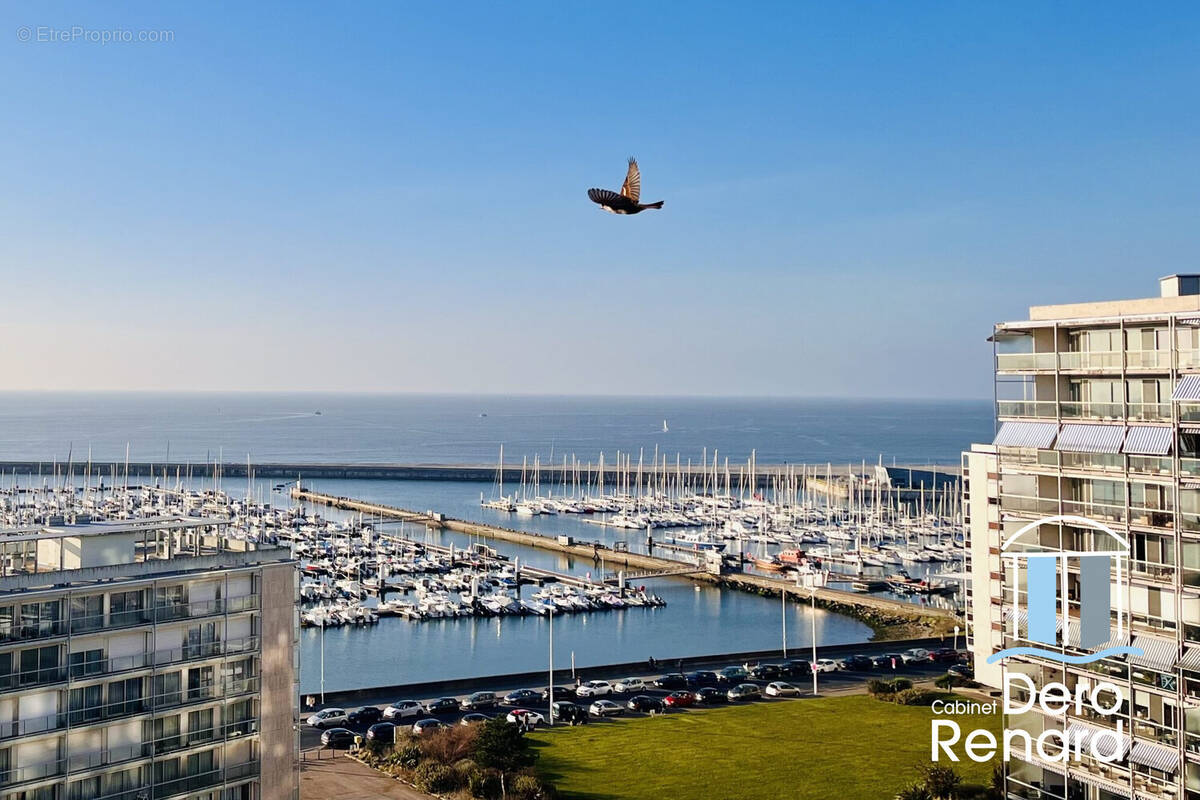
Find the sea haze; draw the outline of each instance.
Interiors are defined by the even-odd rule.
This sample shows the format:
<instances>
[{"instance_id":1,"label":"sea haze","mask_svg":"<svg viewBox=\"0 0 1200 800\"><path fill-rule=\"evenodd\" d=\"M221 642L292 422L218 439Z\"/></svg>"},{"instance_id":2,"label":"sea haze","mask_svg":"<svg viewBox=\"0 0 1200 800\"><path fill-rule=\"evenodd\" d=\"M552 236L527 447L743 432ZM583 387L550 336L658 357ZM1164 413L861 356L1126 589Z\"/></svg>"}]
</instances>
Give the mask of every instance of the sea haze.
<instances>
[{"instance_id":1,"label":"sea haze","mask_svg":"<svg viewBox=\"0 0 1200 800\"><path fill-rule=\"evenodd\" d=\"M506 461L519 463L523 456L561 465L563 454L594 463L602 450L610 465L618 450L636 456L641 448L648 464L656 446L673 460L676 453L698 463L705 448L710 459L715 447L721 460L744 461L754 449L760 463L844 463L883 458L889 463L958 463L959 453L973 442L992 440L992 404L984 400L900 400L733 398L197 393L0 393L0 460L91 460L102 463L124 460L127 446L133 461L210 461L221 455L225 461L280 461L310 463L494 463L503 442Z\"/></svg>"}]
</instances>

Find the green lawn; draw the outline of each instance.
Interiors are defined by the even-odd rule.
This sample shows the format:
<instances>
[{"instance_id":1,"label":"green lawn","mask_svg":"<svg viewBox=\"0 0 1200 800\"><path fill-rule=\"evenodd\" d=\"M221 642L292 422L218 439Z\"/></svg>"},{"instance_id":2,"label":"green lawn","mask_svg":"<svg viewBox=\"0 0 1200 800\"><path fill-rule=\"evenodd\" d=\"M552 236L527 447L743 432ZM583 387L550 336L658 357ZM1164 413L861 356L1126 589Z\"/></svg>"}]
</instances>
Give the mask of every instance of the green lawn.
<instances>
[{"instance_id":1,"label":"green lawn","mask_svg":"<svg viewBox=\"0 0 1200 800\"><path fill-rule=\"evenodd\" d=\"M927 707L903 707L861 695L835 698L804 699L704 710L541 731L534 736L540 753L538 770L572 800L640 800L645 797L679 800L889 800L898 789L915 779L921 766L930 764L931 712ZM992 766L963 760L953 766L969 784L987 785ZM964 731L985 726L999 734L1000 718L963 716L956 717Z\"/></svg>"}]
</instances>

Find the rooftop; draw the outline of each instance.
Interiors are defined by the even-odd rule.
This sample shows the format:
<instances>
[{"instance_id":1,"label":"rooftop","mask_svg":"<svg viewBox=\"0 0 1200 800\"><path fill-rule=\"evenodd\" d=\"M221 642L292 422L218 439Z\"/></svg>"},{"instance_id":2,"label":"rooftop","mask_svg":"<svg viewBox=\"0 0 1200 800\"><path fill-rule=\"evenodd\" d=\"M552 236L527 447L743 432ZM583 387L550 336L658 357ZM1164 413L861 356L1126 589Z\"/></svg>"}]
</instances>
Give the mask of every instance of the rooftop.
<instances>
[{"instance_id":1,"label":"rooftop","mask_svg":"<svg viewBox=\"0 0 1200 800\"><path fill-rule=\"evenodd\" d=\"M1062 321L1081 321L1102 322L1131 317L1143 317L1149 319L1163 319L1178 315L1188 315L1194 318L1200 310L1200 274L1177 273L1160 278L1160 295L1156 297L1050 305L1030 306L1028 321L1006 324L1012 327L1036 327Z\"/></svg>"}]
</instances>

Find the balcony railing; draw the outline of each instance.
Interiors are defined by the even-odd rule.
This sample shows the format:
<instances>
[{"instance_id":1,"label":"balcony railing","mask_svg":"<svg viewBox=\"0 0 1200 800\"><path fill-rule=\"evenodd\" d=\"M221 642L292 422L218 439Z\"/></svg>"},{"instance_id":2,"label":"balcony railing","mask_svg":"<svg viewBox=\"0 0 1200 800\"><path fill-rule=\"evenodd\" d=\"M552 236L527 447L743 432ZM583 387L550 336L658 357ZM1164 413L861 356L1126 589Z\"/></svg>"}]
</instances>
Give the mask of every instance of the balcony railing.
<instances>
[{"instance_id":1,"label":"balcony railing","mask_svg":"<svg viewBox=\"0 0 1200 800\"><path fill-rule=\"evenodd\" d=\"M996 357L998 370L1016 370L1020 371L1049 370L1055 370L1057 361L1057 354L1053 352L1043 353L998 353Z\"/></svg>"},{"instance_id":2,"label":"balcony railing","mask_svg":"<svg viewBox=\"0 0 1200 800\"><path fill-rule=\"evenodd\" d=\"M1080 352L1059 352L1059 368L1065 370L1120 370L1123 366L1123 353L1119 351L1090 351Z\"/></svg>"},{"instance_id":3,"label":"balcony railing","mask_svg":"<svg viewBox=\"0 0 1200 800\"><path fill-rule=\"evenodd\" d=\"M246 595L238 597L201 601L188 604L174 604L104 615L77 616L70 619L57 620L34 623L23 623L18 620L6 625L0 625L0 641L22 641L63 636L69 633L79 634L133 627L158 622L165 622L206 617L226 613L236 613L255 610L259 607L259 595Z\"/></svg>"},{"instance_id":4,"label":"balcony railing","mask_svg":"<svg viewBox=\"0 0 1200 800\"><path fill-rule=\"evenodd\" d=\"M236 781L256 776L259 772L259 766L256 761L215 769L207 772L159 783L153 787L153 800L160 800L182 794L194 792L224 783Z\"/></svg>"},{"instance_id":5,"label":"balcony railing","mask_svg":"<svg viewBox=\"0 0 1200 800\"><path fill-rule=\"evenodd\" d=\"M999 417L1010 417L1048 419L1057 419L1056 403L1052 401L1022 400L1001 400L997 403Z\"/></svg>"},{"instance_id":6,"label":"balcony railing","mask_svg":"<svg viewBox=\"0 0 1200 800\"><path fill-rule=\"evenodd\" d=\"M1172 458L1168 457L1129 455L1129 471L1147 474L1168 475L1172 474L1173 468ZM1200 469L1200 463L1197 468Z\"/></svg>"},{"instance_id":7,"label":"balcony railing","mask_svg":"<svg viewBox=\"0 0 1200 800\"><path fill-rule=\"evenodd\" d=\"M1126 414L1129 419L1144 421L1157 421L1170 420L1172 416L1170 403L1144 402L1140 403L1128 403Z\"/></svg>"},{"instance_id":8,"label":"balcony railing","mask_svg":"<svg viewBox=\"0 0 1200 800\"><path fill-rule=\"evenodd\" d=\"M1062 418L1120 419L1124 417L1125 411L1122 402L1100 401L1064 401L1060 404Z\"/></svg>"},{"instance_id":9,"label":"balcony railing","mask_svg":"<svg viewBox=\"0 0 1200 800\"><path fill-rule=\"evenodd\" d=\"M1127 369L1170 369L1172 362L1172 350L1146 350L1136 351L1130 350L1125 353Z\"/></svg>"},{"instance_id":10,"label":"balcony railing","mask_svg":"<svg viewBox=\"0 0 1200 800\"><path fill-rule=\"evenodd\" d=\"M40 669L0 675L0 689L10 689L18 687L45 686L63 682L70 678L82 681L113 676L129 671L206 659L226 655L253 652L258 649L259 638L251 636L237 639L203 643L165 650L97 660L69 665L59 665ZM0 723L0 738L4 738L3 723Z\"/></svg>"}]
</instances>

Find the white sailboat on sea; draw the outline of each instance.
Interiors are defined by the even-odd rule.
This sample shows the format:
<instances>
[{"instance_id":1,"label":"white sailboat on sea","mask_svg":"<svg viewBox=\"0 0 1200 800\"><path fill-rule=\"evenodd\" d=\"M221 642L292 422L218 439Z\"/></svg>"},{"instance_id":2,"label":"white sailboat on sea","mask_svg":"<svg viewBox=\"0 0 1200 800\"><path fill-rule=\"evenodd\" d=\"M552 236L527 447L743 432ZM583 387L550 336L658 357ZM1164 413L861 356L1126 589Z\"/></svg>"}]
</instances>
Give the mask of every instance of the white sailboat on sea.
<instances>
[{"instance_id":1,"label":"white sailboat on sea","mask_svg":"<svg viewBox=\"0 0 1200 800\"><path fill-rule=\"evenodd\" d=\"M664 419L662 425L662 432L665 433L669 432L668 424L666 419Z\"/></svg>"}]
</instances>

